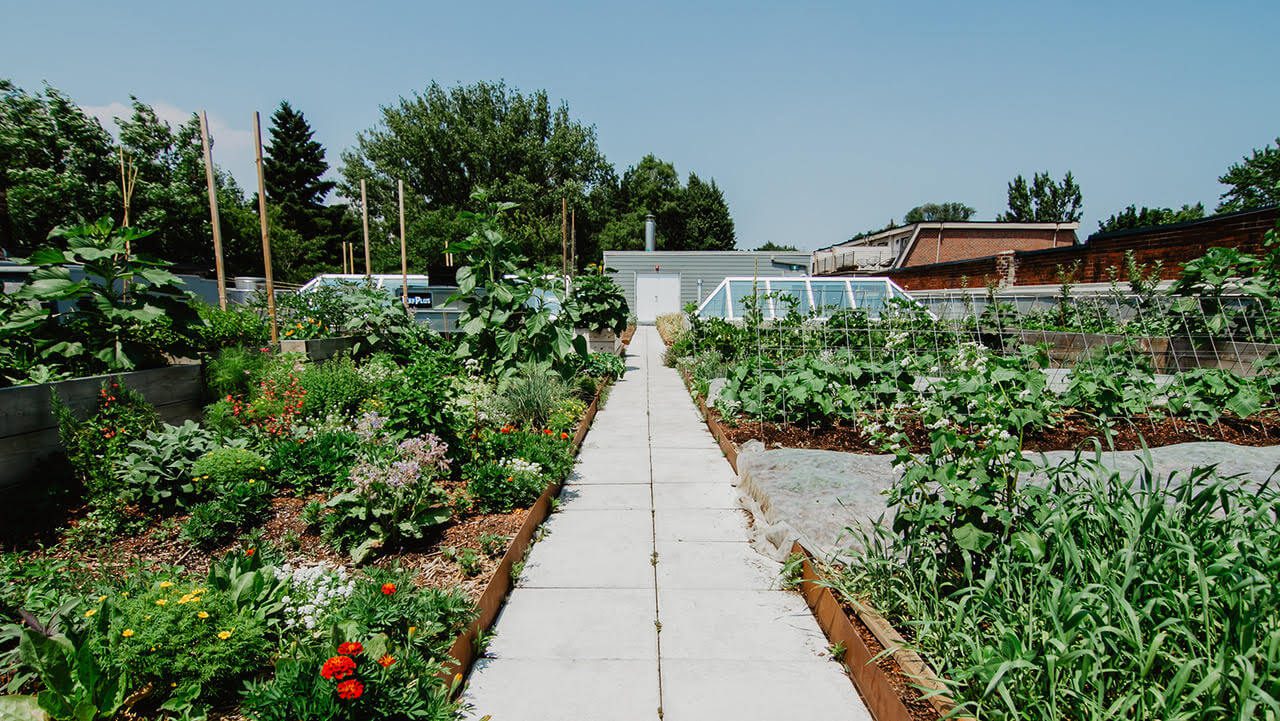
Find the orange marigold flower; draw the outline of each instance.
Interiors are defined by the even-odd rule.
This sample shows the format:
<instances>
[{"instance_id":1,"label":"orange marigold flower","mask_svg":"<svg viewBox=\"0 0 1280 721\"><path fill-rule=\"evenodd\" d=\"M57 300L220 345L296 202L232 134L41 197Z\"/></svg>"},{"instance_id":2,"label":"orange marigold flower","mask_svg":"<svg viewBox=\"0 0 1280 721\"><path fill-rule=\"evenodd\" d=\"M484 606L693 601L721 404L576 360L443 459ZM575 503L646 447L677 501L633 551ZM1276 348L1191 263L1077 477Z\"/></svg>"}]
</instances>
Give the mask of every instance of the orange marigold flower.
<instances>
[{"instance_id":1,"label":"orange marigold flower","mask_svg":"<svg viewBox=\"0 0 1280 721\"><path fill-rule=\"evenodd\" d=\"M392 656L388 654L384 655L378 659L377 663L383 667L387 668L394 664L397 660Z\"/></svg>"},{"instance_id":2,"label":"orange marigold flower","mask_svg":"<svg viewBox=\"0 0 1280 721\"><path fill-rule=\"evenodd\" d=\"M337 684L337 694L340 699L349 700L358 699L363 693L364 687L360 681L352 679Z\"/></svg>"},{"instance_id":3,"label":"orange marigold flower","mask_svg":"<svg viewBox=\"0 0 1280 721\"><path fill-rule=\"evenodd\" d=\"M344 642L338 646L338 653L345 656L355 656L361 654L363 651L363 647L361 643L357 642Z\"/></svg>"},{"instance_id":4,"label":"orange marigold flower","mask_svg":"<svg viewBox=\"0 0 1280 721\"><path fill-rule=\"evenodd\" d=\"M559 437L563 440L567 440L570 436L565 432L561 432Z\"/></svg>"},{"instance_id":5,"label":"orange marigold flower","mask_svg":"<svg viewBox=\"0 0 1280 721\"><path fill-rule=\"evenodd\" d=\"M381 592L385 595L391 595L396 593L397 588L394 583L384 583L381 587Z\"/></svg>"},{"instance_id":6,"label":"orange marigold flower","mask_svg":"<svg viewBox=\"0 0 1280 721\"><path fill-rule=\"evenodd\" d=\"M321 677L330 680L340 680L352 676L355 672L356 666L356 662L352 659L346 656L339 655L327 659L322 666L320 673Z\"/></svg>"}]
</instances>

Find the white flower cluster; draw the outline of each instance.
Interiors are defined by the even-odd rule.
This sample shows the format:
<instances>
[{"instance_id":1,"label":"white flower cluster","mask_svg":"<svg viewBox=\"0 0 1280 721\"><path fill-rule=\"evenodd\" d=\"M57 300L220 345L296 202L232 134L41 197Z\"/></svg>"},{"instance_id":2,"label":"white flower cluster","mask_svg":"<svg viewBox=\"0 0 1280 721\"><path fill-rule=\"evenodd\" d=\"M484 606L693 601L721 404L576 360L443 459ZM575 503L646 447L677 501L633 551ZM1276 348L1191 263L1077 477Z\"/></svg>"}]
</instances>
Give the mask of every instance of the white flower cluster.
<instances>
[{"instance_id":1,"label":"white flower cluster","mask_svg":"<svg viewBox=\"0 0 1280 721\"><path fill-rule=\"evenodd\" d=\"M275 570L276 578L287 582L288 594L282 598L285 628L315 630L333 606L350 595L354 588L354 581L349 579L345 568L321 564L297 567L286 564Z\"/></svg>"},{"instance_id":2,"label":"white flower cluster","mask_svg":"<svg viewBox=\"0 0 1280 721\"><path fill-rule=\"evenodd\" d=\"M542 473L542 466L537 463L518 458L504 459L499 465L510 473L527 473L537 475Z\"/></svg>"},{"instance_id":3,"label":"white flower cluster","mask_svg":"<svg viewBox=\"0 0 1280 721\"><path fill-rule=\"evenodd\" d=\"M955 358L955 365L957 370L963 372L971 371L980 372L984 370L989 358L990 352L980 344L976 342L961 343Z\"/></svg>"},{"instance_id":4,"label":"white flower cluster","mask_svg":"<svg viewBox=\"0 0 1280 721\"><path fill-rule=\"evenodd\" d=\"M885 346L886 350L891 351L908 348L910 344L910 333L905 331L891 331L886 335Z\"/></svg>"},{"instance_id":5,"label":"white flower cluster","mask_svg":"<svg viewBox=\"0 0 1280 721\"><path fill-rule=\"evenodd\" d=\"M375 356L357 367L357 372L362 381L369 385L381 385L401 374L401 370L391 358L384 356Z\"/></svg>"}]
</instances>

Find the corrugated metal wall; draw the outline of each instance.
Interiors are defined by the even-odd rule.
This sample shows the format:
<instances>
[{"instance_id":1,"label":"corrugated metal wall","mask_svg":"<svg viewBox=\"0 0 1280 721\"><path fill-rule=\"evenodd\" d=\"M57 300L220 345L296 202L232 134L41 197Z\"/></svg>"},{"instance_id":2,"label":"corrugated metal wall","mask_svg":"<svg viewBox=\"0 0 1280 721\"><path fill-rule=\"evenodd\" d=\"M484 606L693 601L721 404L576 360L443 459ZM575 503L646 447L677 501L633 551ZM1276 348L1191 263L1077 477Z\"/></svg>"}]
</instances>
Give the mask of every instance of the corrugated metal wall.
<instances>
[{"instance_id":1,"label":"corrugated metal wall","mask_svg":"<svg viewBox=\"0 0 1280 721\"><path fill-rule=\"evenodd\" d=\"M724 278L732 276L762 277L797 276L807 275L811 255L806 252L704 251L659 251L650 253L641 251L605 251L603 261L611 277L622 287L629 305L634 311L636 304L636 273L658 273L679 273L681 282L681 306L691 302L699 303L709 295Z\"/></svg>"}]
</instances>

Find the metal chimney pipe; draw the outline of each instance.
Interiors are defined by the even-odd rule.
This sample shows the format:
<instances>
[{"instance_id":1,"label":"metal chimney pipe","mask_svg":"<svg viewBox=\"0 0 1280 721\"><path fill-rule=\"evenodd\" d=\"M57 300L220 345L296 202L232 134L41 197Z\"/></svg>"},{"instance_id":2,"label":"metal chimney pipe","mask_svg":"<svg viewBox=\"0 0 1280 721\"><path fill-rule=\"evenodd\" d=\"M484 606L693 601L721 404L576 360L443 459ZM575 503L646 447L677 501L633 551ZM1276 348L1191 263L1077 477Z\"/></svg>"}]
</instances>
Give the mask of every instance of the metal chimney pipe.
<instances>
[{"instance_id":1,"label":"metal chimney pipe","mask_svg":"<svg viewBox=\"0 0 1280 721\"><path fill-rule=\"evenodd\" d=\"M645 248L646 252L654 252L656 249L656 220L653 214L647 214L645 220Z\"/></svg>"}]
</instances>

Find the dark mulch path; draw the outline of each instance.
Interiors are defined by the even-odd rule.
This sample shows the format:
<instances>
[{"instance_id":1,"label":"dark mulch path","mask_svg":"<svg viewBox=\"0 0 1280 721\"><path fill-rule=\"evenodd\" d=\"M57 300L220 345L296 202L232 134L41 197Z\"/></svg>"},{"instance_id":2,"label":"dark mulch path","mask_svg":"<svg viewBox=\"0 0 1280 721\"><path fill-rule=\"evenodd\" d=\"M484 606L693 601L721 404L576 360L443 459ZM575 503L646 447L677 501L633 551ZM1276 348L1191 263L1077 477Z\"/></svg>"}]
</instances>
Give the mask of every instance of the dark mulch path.
<instances>
[{"instance_id":1,"label":"dark mulch path","mask_svg":"<svg viewBox=\"0 0 1280 721\"><path fill-rule=\"evenodd\" d=\"M1105 450L1131 450L1200 441L1222 441L1244 446L1268 446L1280 443L1280 417L1272 413L1244 419L1225 415L1217 423L1207 424L1166 417L1135 418L1115 423L1109 441L1094 419L1078 414L1070 414L1058 420L1053 426L1030 433L1023 439L1024 450L1034 451L1091 449L1096 441ZM812 428L742 420L735 425L721 423L728 437L738 446L749 440L759 440L769 447L803 448L874 454L881 452L860 429L844 424ZM928 450L929 434L920 419L907 419L904 429L915 452Z\"/></svg>"}]
</instances>

